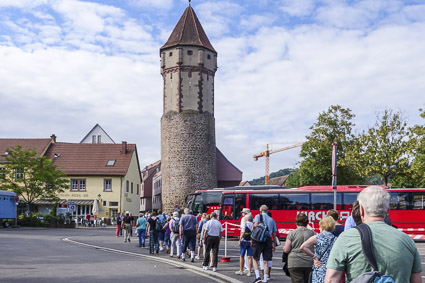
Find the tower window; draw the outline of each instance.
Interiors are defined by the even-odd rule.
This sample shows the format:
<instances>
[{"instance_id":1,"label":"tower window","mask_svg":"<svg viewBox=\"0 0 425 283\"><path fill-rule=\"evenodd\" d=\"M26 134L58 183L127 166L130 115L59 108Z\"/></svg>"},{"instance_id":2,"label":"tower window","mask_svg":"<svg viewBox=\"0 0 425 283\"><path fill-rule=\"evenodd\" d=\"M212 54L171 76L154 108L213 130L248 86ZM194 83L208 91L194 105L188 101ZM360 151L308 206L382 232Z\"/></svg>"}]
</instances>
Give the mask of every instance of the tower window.
<instances>
[{"instance_id":1,"label":"tower window","mask_svg":"<svg viewBox=\"0 0 425 283\"><path fill-rule=\"evenodd\" d=\"M173 54L173 52L169 52L169 56L170 58Z\"/></svg>"},{"instance_id":2,"label":"tower window","mask_svg":"<svg viewBox=\"0 0 425 283\"><path fill-rule=\"evenodd\" d=\"M188 50L187 53L187 55L192 55L193 53L193 51L192 50Z\"/></svg>"},{"instance_id":3,"label":"tower window","mask_svg":"<svg viewBox=\"0 0 425 283\"><path fill-rule=\"evenodd\" d=\"M209 59L211 59L211 55L209 53L207 56L207 59L211 60Z\"/></svg>"}]
</instances>

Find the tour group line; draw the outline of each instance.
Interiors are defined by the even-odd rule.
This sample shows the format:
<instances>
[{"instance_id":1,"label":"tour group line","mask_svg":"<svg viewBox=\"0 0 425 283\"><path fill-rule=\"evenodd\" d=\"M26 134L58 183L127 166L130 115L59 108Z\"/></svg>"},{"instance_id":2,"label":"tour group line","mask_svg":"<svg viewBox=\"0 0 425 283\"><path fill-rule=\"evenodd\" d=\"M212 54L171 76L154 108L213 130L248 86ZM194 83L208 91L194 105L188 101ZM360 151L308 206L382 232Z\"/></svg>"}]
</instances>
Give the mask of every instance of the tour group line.
<instances>
[{"instance_id":1,"label":"tour group line","mask_svg":"<svg viewBox=\"0 0 425 283\"><path fill-rule=\"evenodd\" d=\"M217 272L205 271L200 267L195 266L172 260L158 257L146 255L130 252L120 250L106 247L98 246L84 243L69 239L71 237L67 237L62 239L62 241L75 245L87 247L99 250L108 252L121 254L130 256L143 258L175 266L176 267L182 267L196 274L213 279L219 282L238 283L243 283L243 282Z\"/></svg>"}]
</instances>

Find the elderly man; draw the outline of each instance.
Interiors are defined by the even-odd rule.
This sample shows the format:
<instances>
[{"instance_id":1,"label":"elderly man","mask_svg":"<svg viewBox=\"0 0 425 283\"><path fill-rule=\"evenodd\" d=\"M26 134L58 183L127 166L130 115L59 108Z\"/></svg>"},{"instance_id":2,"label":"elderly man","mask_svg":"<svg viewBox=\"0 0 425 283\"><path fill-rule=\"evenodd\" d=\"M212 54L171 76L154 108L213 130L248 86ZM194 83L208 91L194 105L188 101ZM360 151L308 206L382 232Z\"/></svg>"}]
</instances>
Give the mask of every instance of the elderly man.
<instances>
[{"instance_id":1,"label":"elderly man","mask_svg":"<svg viewBox=\"0 0 425 283\"><path fill-rule=\"evenodd\" d=\"M259 267L259 261L262 253L264 261L271 261L273 253L275 249L276 243L276 230L277 232L275 221L267 214L268 210L267 205L261 205L260 210L260 214L255 216L254 220L253 231L260 222L263 222L267 228L267 238L266 242L258 242L252 239L253 257L253 264L256 278L254 283L258 283L261 282ZM264 269L264 278L263 283L268 281L269 268L268 264L265 264Z\"/></svg>"},{"instance_id":2,"label":"elderly man","mask_svg":"<svg viewBox=\"0 0 425 283\"><path fill-rule=\"evenodd\" d=\"M217 269L218 259L218 253L220 241L222 237L222 228L221 224L217 219L217 215L214 211L211 214L211 219L205 224L203 237L206 245L205 256L203 264L203 269L208 271L208 266L210 262L210 253L212 249L213 255L213 260L212 258L213 265L213 269L214 273Z\"/></svg>"},{"instance_id":3,"label":"elderly man","mask_svg":"<svg viewBox=\"0 0 425 283\"><path fill-rule=\"evenodd\" d=\"M194 262L195 254L196 236L196 232L198 228L198 222L196 218L188 208L185 208L184 211L185 215L181 217L180 222L179 233L180 237L183 241L183 247L181 257L182 255L182 261L185 261L185 256L187 248L189 247L191 254L191 262Z\"/></svg>"},{"instance_id":4,"label":"elderly man","mask_svg":"<svg viewBox=\"0 0 425 283\"><path fill-rule=\"evenodd\" d=\"M395 229L384 222L384 218L388 214L389 208L389 194L384 188L377 186L369 186L359 193L358 198L362 220L370 227L372 234L372 238L373 248L379 271L394 278L395 282L409 282L418 283L422 282L421 275L422 268L420 257L414 242L409 236ZM327 264L327 269L325 282L339 282L345 271L349 283L350 282L365 272L373 270L363 254L360 235L358 229L349 229L340 235L332 248Z\"/></svg>"}]
</instances>

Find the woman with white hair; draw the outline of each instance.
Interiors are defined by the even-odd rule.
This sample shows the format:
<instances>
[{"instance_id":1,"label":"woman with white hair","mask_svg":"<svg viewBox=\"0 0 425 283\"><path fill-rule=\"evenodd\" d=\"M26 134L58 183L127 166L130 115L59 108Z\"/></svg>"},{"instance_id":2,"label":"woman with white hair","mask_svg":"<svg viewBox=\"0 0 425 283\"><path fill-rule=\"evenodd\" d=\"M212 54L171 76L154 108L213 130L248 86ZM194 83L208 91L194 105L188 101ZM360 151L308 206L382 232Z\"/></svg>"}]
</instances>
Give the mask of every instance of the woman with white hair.
<instances>
[{"instance_id":1,"label":"woman with white hair","mask_svg":"<svg viewBox=\"0 0 425 283\"><path fill-rule=\"evenodd\" d=\"M170 257L174 257L174 251L176 248L176 255L179 259L181 255L181 240L179 236L179 212L175 211L169 223L169 227L171 232L170 237L171 242L170 253Z\"/></svg>"}]
</instances>

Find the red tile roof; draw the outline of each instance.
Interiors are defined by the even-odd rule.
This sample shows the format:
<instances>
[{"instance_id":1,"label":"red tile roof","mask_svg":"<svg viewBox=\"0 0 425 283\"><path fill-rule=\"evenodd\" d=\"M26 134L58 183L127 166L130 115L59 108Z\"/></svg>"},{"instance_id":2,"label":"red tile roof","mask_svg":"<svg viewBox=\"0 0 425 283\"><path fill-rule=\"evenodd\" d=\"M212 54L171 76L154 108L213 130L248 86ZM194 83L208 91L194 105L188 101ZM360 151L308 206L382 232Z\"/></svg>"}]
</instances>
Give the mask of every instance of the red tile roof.
<instances>
[{"instance_id":1,"label":"red tile roof","mask_svg":"<svg viewBox=\"0 0 425 283\"><path fill-rule=\"evenodd\" d=\"M136 151L136 144L127 144L127 154L122 153L123 144L92 144L70 143L63 143L59 142L52 145L46 153L46 157L52 160L54 165L55 165L69 176L91 176L95 175L110 176L123 176L127 173L133 153ZM116 160L114 166L107 166L108 160Z\"/></svg>"},{"instance_id":2,"label":"red tile roof","mask_svg":"<svg viewBox=\"0 0 425 283\"><path fill-rule=\"evenodd\" d=\"M191 6L186 8L186 9L175 27L168 40L161 48L160 51L164 50L164 49L181 45L196 46L200 46L210 50L216 53L216 52L209 40L200 22Z\"/></svg>"},{"instance_id":3,"label":"red tile roof","mask_svg":"<svg viewBox=\"0 0 425 283\"><path fill-rule=\"evenodd\" d=\"M26 150L34 148L36 148L37 154L37 156L43 155L51 143L51 139L50 138L44 139L31 139L8 138L4 139L0 139L0 162L4 162L5 158L4 154L8 148L10 148L14 147L21 144L22 150Z\"/></svg>"}]
</instances>

